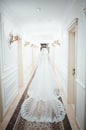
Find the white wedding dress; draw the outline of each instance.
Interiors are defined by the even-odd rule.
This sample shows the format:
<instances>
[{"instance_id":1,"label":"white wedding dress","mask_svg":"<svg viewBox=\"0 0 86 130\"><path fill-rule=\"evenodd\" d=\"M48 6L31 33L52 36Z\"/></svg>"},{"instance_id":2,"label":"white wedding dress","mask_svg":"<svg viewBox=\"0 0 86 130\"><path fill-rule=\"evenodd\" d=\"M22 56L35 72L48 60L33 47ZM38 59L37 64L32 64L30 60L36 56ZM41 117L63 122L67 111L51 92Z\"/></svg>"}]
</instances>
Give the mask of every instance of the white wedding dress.
<instances>
[{"instance_id":1,"label":"white wedding dress","mask_svg":"<svg viewBox=\"0 0 86 130\"><path fill-rule=\"evenodd\" d=\"M60 95L59 96L59 91L57 87L57 85L53 71L49 63L49 61L48 52L46 48L43 48L40 55L38 66L36 73L29 87L28 92L29 98L24 101L21 108L21 115L25 120L35 122L58 122L62 121L65 117L66 112L65 111L64 107L61 101L58 99Z\"/></svg>"}]
</instances>

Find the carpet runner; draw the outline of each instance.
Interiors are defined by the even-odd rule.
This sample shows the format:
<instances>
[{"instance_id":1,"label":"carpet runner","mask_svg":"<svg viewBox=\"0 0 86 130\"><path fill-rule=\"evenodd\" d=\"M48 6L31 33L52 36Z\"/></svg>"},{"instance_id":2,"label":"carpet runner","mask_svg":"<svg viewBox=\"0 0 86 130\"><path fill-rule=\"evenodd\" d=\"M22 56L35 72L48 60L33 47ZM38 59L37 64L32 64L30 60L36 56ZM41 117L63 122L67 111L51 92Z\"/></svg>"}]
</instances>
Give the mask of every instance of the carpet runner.
<instances>
[{"instance_id":1,"label":"carpet runner","mask_svg":"<svg viewBox=\"0 0 86 130\"><path fill-rule=\"evenodd\" d=\"M26 97L27 89L26 89L18 105L17 106L15 111L7 126L5 130L72 130L71 126L68 119L68 116L66 115L64 120L62 122L56 123L43 123L29 122L23 119L21 116L20 112L21 106ZM60 99L61 101L61 98Z\"/></svg>"}]
</instances>

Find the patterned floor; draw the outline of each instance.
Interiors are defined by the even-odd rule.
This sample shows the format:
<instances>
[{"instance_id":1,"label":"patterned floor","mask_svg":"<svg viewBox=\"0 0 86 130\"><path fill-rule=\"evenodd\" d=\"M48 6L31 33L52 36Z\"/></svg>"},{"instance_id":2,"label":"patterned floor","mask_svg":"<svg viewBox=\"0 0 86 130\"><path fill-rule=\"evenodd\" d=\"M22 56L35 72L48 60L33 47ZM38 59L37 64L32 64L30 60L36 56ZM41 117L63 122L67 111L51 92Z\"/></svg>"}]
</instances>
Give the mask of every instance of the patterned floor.
<instances>
[{"instance_id":1,"label":"patterned floor","mask_svg":"<svg viewBox=\"0 0 86 130\"><path fill-rule=\"evenodd\" d=\"M64 130L64 127L63 122L55 123L40 123L32 122L28 122L23 119L22 118L20 114L19 115L19 116L15 125L13 129L14 130ZM70 130L69 128L68 130Z\"/></svg>"},{"instance_id":2,"label":"patterned floor","mask_svg":"<svg viewBox=\"0 0 86 130\"><path fill-rule=\"evenodd\" d=\"M33 122L28 122L23 119L20 114L20 112L21 106L23 102L26 97L27 89L26 89L17 107L16 108L16 109L12 117L7 126L5 130L72 130L72 129L69 122L67 115L66 115L64 120L62 122L56 123L37 123L35 122L31 123ZM60 101L63 101L61 99L60 97Z\"/></svg>"}]
</instances>

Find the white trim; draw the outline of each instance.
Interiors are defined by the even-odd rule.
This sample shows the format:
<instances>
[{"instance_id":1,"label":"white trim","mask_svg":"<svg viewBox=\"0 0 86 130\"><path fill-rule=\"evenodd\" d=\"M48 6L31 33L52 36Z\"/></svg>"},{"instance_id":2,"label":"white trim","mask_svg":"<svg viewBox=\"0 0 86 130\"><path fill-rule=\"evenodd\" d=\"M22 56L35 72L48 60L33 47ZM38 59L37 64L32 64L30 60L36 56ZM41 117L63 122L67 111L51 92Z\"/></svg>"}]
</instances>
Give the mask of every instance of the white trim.
<instances>
[{"instance_id":1,"label":"white trim","mask_svg":"<svg viewBox=\"0 0 86 130\"><path fill-rule=\"evenodd\" d=\"M15 85L15 81L14 82L11 82L9 86L6 86L6 88L4 88L4 97L5 97L4 104L5 106L4 107L7 107L7 105L8 105L10 100L12 99L15 92L18 91L18 87L17 86L14 86ZM7 96L7 93L9 94L9 96ZM13 88L10 86L13 85ZM10 90L10 92L8 93L8 91ZM12 88L11 91L10 88ZM7 97L9 97L7 98Z\"/></svg>"},{"instance_id":2,"label":"white trim","mask_svg":"<svg viewBox=\"0 0 86 130\"><path fill-rule=\"evenodd\" d=\"M10 105L13 101L15 97L16 97L18 93L18 89L15 89L13 94L12 94L8 100L5 100L5 102L3 110L3 116L4 116Z\"/></svg>"},{"instance_id":3,"label":"white trim","mask_svg":"<svg viewBox=\"0 0 86 130\"><path fill-rule=\"evenodd\" d=\"M16 73L11 73L9 78L9 76L3 78L5 79L2 80L3 94L3 108L4 112L2 113L4 113L7 106L10 102L9 100L11 100L11 97L12 99L15 92L16 91L18 91L18 86L17 75L17 71L14 72ZM7 97L7 95L8 95L8 96Z\"/></svg>"},{"instance_id":4,"label":"white trim","mask_svg":"<svg viewBox=\"0 0 86 130\"><path fill-rule=\"evenodd\" d=\"M6 73L8 71L15 69L16 71L17 67L17 64L13 64L15 65L12 65L4 67L4 72Z\"/></svg>"},{"instance_id":5,"label":"white trim","mask_svg":"<svg viewBox=\"0 0 86 130\"><path fill-rule=\"evenodd\" d=\"M1 79L3 80L9 77L10 76L14 75L14 73L17 73L18 68L17 67L13 69L11 67L8 72L8 74L6 70L2 77Z\"/></svg>"},{"instance_id":6,"label":"white trim","mask_svg":"<svg viewBox=\"0 0 86 130\"><path fill-rule=\"evenodd\" d=\"M10 86L15 80L17 83L17 74L15 72L14 74L9 77L11 78L7 78L3 80L3 87L6 86L6 87Z\"/></svg>"},{"instance_id":7,"label":"white trim","mask_svg":"<svg viewBox=\"0 0 86 130\"><path fill-rule=\"evenodd\" d=\"M2 79L1 81L2 73L2 43L1 45L2 41L2 16L0 12L0 37L1 35L0 40L0 123L2 121L3 115L3 107L2 94Z\"/></svg>"},{"instance_id":8,"label":"white trim","mask_svg":"<svg viewBox=\"0 0 86 130\"><path fill-rule=\"evenodd\" d=\"M85 85L78 79L75 80L77 84L79 84L80 87L84 89L85 89Z\"/></svg>"},{"instance_id":9,"label":"white trim","mask_svg":"<svg viewBox=\"0 0 86 130\"><path fill-rule=\"evenodd\" d=\"M2 73L6 73L6 71L10 71L9 70L14 68L15 66L15 68L19 65L15 64L12 64L8 66L9 65L5 65L5 60L6 56L5 51L5 43L4 30L4 23L3 16L1 20L2 24L1 22L1 27L2 33L1 31L2 35L2 42L1 40L2 46L1 45L2 49Z\"/></svg>"},{"instance_id":10,"label":"white trim","mask_svg":"<svg viewBox=\"0 0 86 130\"><path fill-rule=\"evenodd\" d=\"M76 86L73 88L72 89L70 84L72 83L71 79L72 77L71 76L71 72L69 71L73 68L70 67L72 67L70 61L70 53L71 51L70 52L71 48L71 44L70 43L71 41L70 36L72 38L70 35L73 35L71 34L75 32L75 42L74 41L75 46L74 44L75 48L74 46L75 50L74 49L75 53L75 60L74 58L75 62L74 64L76 64L74 66L76 67L74 67L76 71L77 61L76 63L77 59L77 35L78 29L77 31L78 27L78 18L76 18L73 20L72 21L68 27L67 29L68 31L68 79L67 83L68 81L67 92L67 96L68 98L67 99L69 103L71 103L75 102L75 107L76 107L76 101L75 101L76 99ZM74 91L75 93L75 98L73 95ZM74 40L73 38L72 41L73 40Z\"/></svg>"},{"instance_id":11,"label":"white trim","mask_svg":"<svg viewBox=\"0 0 86 130\"><path fill-rule=\"evenodd\" d=\"M69 32L73 29L71 28L76 28L76 27L78 24L78 18L76 18L73 20L72 21L68 27L67 28L68 32Z\"/></svg>"},{"instance_id":12,"label":"white trim","mask_svg":"<svg viewBox=\"0 0 86 130\"><path fill-rule=\"evenodd\" d=\"M84 124L85 130L86 130L86 57L85 59L85 113Z\"/></svg>"}]
</instances>

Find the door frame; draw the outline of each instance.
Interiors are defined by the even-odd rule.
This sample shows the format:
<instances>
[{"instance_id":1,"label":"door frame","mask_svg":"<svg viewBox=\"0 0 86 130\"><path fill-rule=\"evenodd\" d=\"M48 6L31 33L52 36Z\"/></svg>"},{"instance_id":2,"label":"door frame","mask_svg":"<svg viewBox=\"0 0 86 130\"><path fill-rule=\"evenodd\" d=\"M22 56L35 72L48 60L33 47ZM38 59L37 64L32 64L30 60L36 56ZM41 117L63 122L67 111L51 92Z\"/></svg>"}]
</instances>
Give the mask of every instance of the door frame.
<instances>
[{"instance_id":1,"label":"door frame","mask_svg":"<svg viewBox=\"0 0 86 130\"><path fill-rule=\"evenodd\" d=\"M2 94L2 79L1 81L2 75L2 43L1 45L2 41L2 17L0 12L0 37L1 35L0 40L0 123L3 119L3 107Z\"/></svg>"},{"instance_id":2,"label":"door frame","mask_svg":"<svg viewBox=\"0 0 86 130\"><path fill-rule=\"evenodd\" d=\"M86 130L86 57L85 59L85 114L84 121L84 125L85 129L83 130ZM85 21L86 19L86 7L84 10L85 16ZM86 25L86 24L85 23L85 25ZM86 38L85 37L85 39L86 39ZM85 45L85 47L86 47L86 46Z\"/></svg>"},{"instance_id":3,"label":"door frame","mask_svg":"<svg viewBox=\"0 0 86 130\"><path fill-rule=\"evenodd\" d=\"M0 123L2 121L3 117L3 107L2 94L2 86L1 73L1 53L0 54ZM0 48L0 53L1 51L1 50Z\"/></svg>"},{"instance_id":4,"label":"door frame","mask_svg":"<svg viewBox=\"0 0 86 130\"><path fill-rule=\"evenodd\" d=\"M70 71L70 66L71 68L70 61L70 53L71 47L70 46L71 42L70 38L71 36L70 35L73 31L75 34L75 43L74 41L75 45L75 71L76 71L77 64L76 59L77 61L77 35L78 29L77 31L78 27L78 18L75 18L69 26L68 29L68 80L67 93L67 101L68 103L73 104L73 97L74 99L74 106L75 108L74 109L76 114L76 76L77 76L75 72L75 76L74 81L75 86L73 91L73 87L71 90L71 83L72 79L70 77L71 72ZM74 98L73 95L71 95L71 91L73 94L74 89L75 91L74 97L75 96Z\"/></svg>"}]
</instances>

